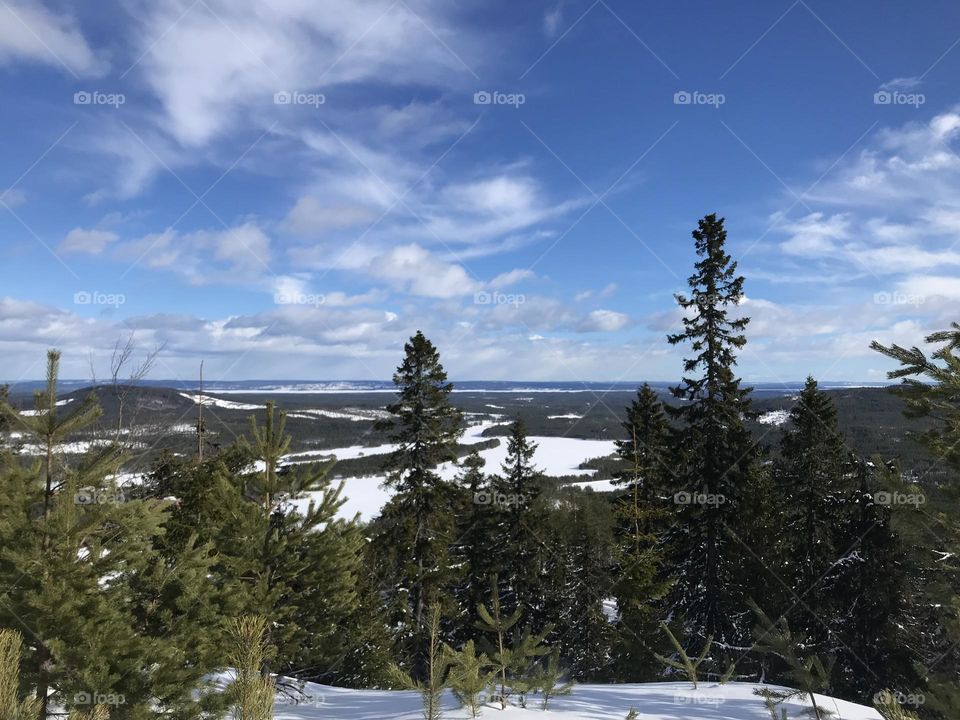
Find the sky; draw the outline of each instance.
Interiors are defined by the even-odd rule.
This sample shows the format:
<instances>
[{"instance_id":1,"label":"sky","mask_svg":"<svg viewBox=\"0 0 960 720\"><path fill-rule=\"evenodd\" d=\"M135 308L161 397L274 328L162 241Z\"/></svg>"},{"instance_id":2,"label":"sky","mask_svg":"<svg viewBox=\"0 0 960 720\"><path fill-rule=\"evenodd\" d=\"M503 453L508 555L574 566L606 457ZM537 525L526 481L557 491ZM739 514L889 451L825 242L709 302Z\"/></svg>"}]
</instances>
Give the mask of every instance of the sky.
<instances>
[{"instance_id":1,"label":"sky","mask_svg":"<svg viewBox=\"0 0 960 720\"><path fill-rule=\"evenodd\" d=\"M882 380L891 363L868 348L871 340L912 345L957 319L960 296L960 4L898 1L754 0L750 2L599 0L112 0L86 4L55 0L0 0L0 379L41 378L46 348L63 350L63 377L104 376L115 344L133 338L139 357L159 348L151 378L195 379L202 359L208 379L385 379L397 367L405 340L420 328L436 344L452 379L581 380L675 380L686 348L668 346L666 334L680 330L682 311L676 302L696 259L691 232L707 212L726 217L729 249L747 283L738 312L752 317L737 368L747 380Z\"/></svg>"}]
</instances>

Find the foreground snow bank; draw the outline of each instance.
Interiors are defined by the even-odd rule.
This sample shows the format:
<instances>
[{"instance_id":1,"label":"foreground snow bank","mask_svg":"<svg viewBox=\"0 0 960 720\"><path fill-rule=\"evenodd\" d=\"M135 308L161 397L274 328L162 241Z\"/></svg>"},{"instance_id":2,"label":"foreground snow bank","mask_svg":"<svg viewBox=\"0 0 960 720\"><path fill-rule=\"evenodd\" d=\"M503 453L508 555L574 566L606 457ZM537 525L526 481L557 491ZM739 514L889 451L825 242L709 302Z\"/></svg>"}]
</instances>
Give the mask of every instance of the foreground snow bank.
<instances>
[{"instance_id":1,"label":"foreground snow bank","mask_svg":"<svg viewBox=\"0 0 960 720\"><path fill-rule=\"evenodd\" d=\"M765 686L743 683L703 684L696 690L687 682L613 685L577 685L570 696L551 700L549 712L540 711L540 697L530 697L528 709L510 708L501 712L498 705L485 707L481 717L507 720L530 720L555 718L559 720L624 720L630 708L636 709L640 720L770 720L762 699L754 694L754 690ZM422 717L419 695L410 692L370 691L352 690L310 684L304 689L311 700L295 705L279 698L274 712L277 720L416 720ZM821 707L833 712L836 720L882 720L875 710L848 702L816 696ZM466 710L457 708L453 697L447 693L443 718L450 720L464 720L470 716ZM807 717L802 711L810 706L797 699L783 705L791 719Z\"/></svg>"}]
</instances>

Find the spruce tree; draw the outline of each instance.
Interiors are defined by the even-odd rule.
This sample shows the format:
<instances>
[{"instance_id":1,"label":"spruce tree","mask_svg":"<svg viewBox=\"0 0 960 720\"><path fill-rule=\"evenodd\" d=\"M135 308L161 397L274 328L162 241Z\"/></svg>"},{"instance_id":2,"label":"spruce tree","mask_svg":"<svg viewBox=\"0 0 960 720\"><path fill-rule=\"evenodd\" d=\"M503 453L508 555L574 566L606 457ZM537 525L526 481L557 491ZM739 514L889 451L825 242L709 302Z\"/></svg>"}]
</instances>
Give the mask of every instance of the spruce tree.
<instances>
[{"instance_id":1,"label":"spruce tree","mask_svg":"<svg viewBox=\"0 0 960 720\"><path fill-rule=\"evenodd\" d=\"M492 503L494 492L489 479L483 472L485 461L474 449L461 463L461 472L457 479L458 495L455 517L457 522L455 534L457 539L450 548L451 563L458 571L451 591L458 608L459 617L455 630L455 637L462 643L473 637L473 629L478 621L477 606L485 601L489 594L489 578L498 570L498 560L493 550L501 541L498 510Z\"/></svg>"},{"instance_id":2,"label":"spruce tree","mask_svg":"<svg viewBox=\"0 0 960 720\"><path fill-rule=\"evenodd\" d=\"M693 235L699 260L689 280L690 294L676 297L685 313L682 332L667 336L670 344L688 343L695 354L684 361L684 379L671 393L682 402L668 411L683 423L679 436L681 451L676 470L677 506L674 515L675 525L668 538L670 558L678 579L673 588L670 615L684 617L687 627L701 638L711 634L720 644L741 643L747 633L741 614L743 590L738 572L740 550L726 536L727 525L735 529L742 488L756 454L749 431L744 427L743 418L749 411L749 388L743 388L734 373L737 351L747 342L743 332L750 319L730 315L743 298L743 277L736 274L737 265L724 250L727 236L723 219L711 214L701 219Z\"/></svg>"},{"instance_id":3,"label":"spruce tree","mask_svg":"<svg viewBox=\"0 0 960 720\"><path fill-rule=\"evenodd\" d=\"M462 416L449 402L453 386L449 383L437 350L420 331L405 344L405 356L393 378L398 394L397 401L386 407L392 418L378 423L379 427L397 447L388 460L386 485L395 492L371 530L381 589L387 601L392 623L397 629L398 651L415 680L425 679L429 634L427 610L435 601L442 604L445 617L451 614L453 601L445 594L451 583L448 553L454 530L451 511L456 498L453 485L440 477L435 469L438 464L456 459L456 444L462 433Z\"/></svg>"},{"instance_id":4,"label":"spruce tree","mask_svg":"<svg viewBox=\"0 0 960 720\"><path fill-rule=\"evenodd\" d=\"M837 528L837 542L847 553L838 563L836 601L838 605L831 623L837 663L835 685L844 696L866 701L886 687L915 689L921 681L914 669L918 660L915 649L915 641L904 629L908 624L909 572L901 542L892 526L893 506L878 501L878 489L883 486L874 475L897 475L896 467L887 467L878 462L859 461L855 470L859 486L851 498L848 521Z\"/></svg>"},{"instance_id":5,"label":"spruce tree","mask_svg":"<svg viewBox=\"0 0 960 720\"><path fill-rule=\"evenodd\" d=\"M911 512L911 505L894 505L891 519L911 550L910 574L914 591L913 607L927 609L911 627L915 636L921 639L920 658L927 675L927 710L936 712L942 718L957 717L960 709L960 554L960 484L946 479L942 482L925 482L922 488L908 489L909 493L921 492L925 502L921 512ZM932 333L924 339L931 349L872 343L871 348L896 361L901 366L887 373L889 378L903 381L893 391L906 401L906 417L927 423L925 429L910 434L929 450L938 465L949 469L955 479L960 467L960 323L953 322L949 329Z\"/></svg>"},{"instance_id":6,"label":"spruce tree","mask_svg":"<svg viewBox=\"0 0 960 720\"><path fill-rule=\"evenodd\" d=\"M790 592L782 593L775 606L785 611L792 608L788 617L793 628L818 647L827 647L828 628L840 611L838 595L844 593L843 584L838 582L838 561L848 549L838 531L850 520L849 500L857 488L843 437L838 427L836 410L830 397L819 389L816 381L808 376L804 387L790 412L788 428L781 441L781 457L776 466L776 496L780 498L779 556L775 567L780 578L790 586ZM775 601L771 594L756 599L769 604ZM794 599L802 594L805 602L798 604Z\"/></svg>"},{"instance_id":7,"label":"spruce tree","mask_svg":"<svg viewBox=\"0 0 960 720\"><path fill-rule=\"evenodd\" d=\"M494 477L492 503L499 513L498 573L503 594L502 602L509 612L520 606L531 623L540 624L544 623L544 615L541 570L544 532L538 499L541 493L541 475L534 465L533 458L537 446L528 439L526 424L520 416L509 427L507 453L500 476Z\"/></svg>"},{"instance_id":8,"label":"spruce tree","mask_svg":"<svg viewBox=\"0 0 960 720\"><path fill-rule=\"evenodd\" d=\"M624 439L617 441L617 456L621 464L614 481L625 488L616 500L617 528L616 583L614 590L618 611L617 677L625 682L650 678L658 664L655 657L659 603L669 589L671 580L665 576L660 538L670 514L668 503L672 500L670 466L672 460L671 429L661 402L652 388L645 382L629 407L623 425Z\"/></svg>"}]
</instances>

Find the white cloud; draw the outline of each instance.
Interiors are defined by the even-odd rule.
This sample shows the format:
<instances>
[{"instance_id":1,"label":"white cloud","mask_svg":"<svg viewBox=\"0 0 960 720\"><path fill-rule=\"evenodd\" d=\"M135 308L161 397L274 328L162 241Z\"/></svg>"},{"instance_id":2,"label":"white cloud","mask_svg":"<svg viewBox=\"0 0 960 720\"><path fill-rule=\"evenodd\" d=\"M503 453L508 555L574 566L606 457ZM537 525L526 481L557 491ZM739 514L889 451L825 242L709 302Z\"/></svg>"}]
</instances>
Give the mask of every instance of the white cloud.
<instances>
[{"instance_id":1,"label":"white cloud","mask_svg":"<svg viewBox=\"0 0 960 720\"><path fill-rule=\"evenodd\" d=\"M112 243L116 242L119 238L117 234L111 231L92 229L75 228L69 232L59 246L60 251L64 252L83 253L94 255L100 254Z\"/></svg>"},{"instance_id":2,"label":"white cloud","mask_svg":"<svg viewBox=\"0 0 960 720\"><path fill-rule=\"evenodd\" d=\"M448 298L473 294L480 286L461 266L445 262L418 245L412 244L395 247L372 261L370 271L375 276L392 282L413 295L437 298Z\"/></svg>"},{"instance_id":3,"label":"white cloud","mask_svg":"<svg viewBox=\"0 0 960 720\"><path fill-rule=\"evenodd\" d=\"M430 2L394 3L384 0L357 3L352 0L328 0L321 13L313 3L302 0L277 0L267 5L251 0L211 0L192 9L189 1L143 2L137 8L142 25L136 39L140 53L149 51L141 62L142 74L163 105L173 134L184 144L199 145L211 140L244 115L241 107L262 116L290 115L291 107L273 105L275 92L318 89L329 96L338 85L368 81L449 86L461 81L465 71L461 62L437 38L456 45L459 56L473 59L472 42L464 33L457 33L442 13L443 5ZM166 32L175 23L177 32Z\"/></svg>"},{"instance_id":4,"label":"white cloud","mask_svg":"<svg viewBox=\"0 0 960 720\"><path fill-rule=\"evenodd\" d=\"M115 251L118 257L143 268L174 271L184 276L192 284L204 284L209 282L230 283L245 283L272 275L272 247L270 238L253 221L218 230L204 230L182 233L172 228L120 244Z\"/></svg>"},{"instance_id":5,"label":"white cloud","mask_svg":"<svg viewBox=\"0 0 960 720\"><path fill-rule=\"evenodd\" d=\"M581 326L582 330L588 332L614 332L623 329L629 322L629 317L623 313L610 310L601 309L592 311L588 314L585 321Z\"/></svg>"},{"instance_id":6,"label":"white cloud","mask_svg":"<svg viewBox=\"0 0 960 720\"><path fill-rule=\"evenodd\" d=\"M313 196L305 196L300 198L289 212L284 222L285 228L295 235L302 237L321 237L328 231L370 224L379 217L379 213L372 209L361 205L331 205Z\"/></svg>"},{"instance_id":7,"label":"white cloud","mask_svg":"<svg viewBox=\"0 0 960 720\"><path fill-rule=\"evenodd\" d=\"M16 61L27 61L41 63L61 68L78 76L99 76L107 71L109 65L96 55L85 39L75 19L65 14L57 14L47 9L37 0L5 0L0 6L0 64L10 64Z\"/></svg>"}]
</instances>

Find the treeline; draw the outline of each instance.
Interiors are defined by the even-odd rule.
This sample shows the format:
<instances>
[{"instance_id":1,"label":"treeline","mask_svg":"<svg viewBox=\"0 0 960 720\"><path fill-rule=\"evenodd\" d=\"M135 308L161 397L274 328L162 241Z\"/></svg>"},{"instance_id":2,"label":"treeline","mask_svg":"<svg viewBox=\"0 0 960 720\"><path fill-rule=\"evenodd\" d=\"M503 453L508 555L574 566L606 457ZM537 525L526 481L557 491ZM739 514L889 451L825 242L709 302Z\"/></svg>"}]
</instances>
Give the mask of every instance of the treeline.
<instances>
[{"instance_id":1,"label":"treeline","mask_svg":"<svg viewBox=\"0 0 960 720\"><path fill-rule=\"evenodd\" d=\"M257 618L260 674L295 699L304 680L353 687L417 687L434 710L438 689L451 684L468 707L487 691L503 705L567 690L566 682L644 682L683 677L770 682L867 702L883 690L928 719L960 718L960 594L956 472L960 469L960 326L928 338L937 351L875 346L900 363L910 410L935 420L921 439L951 474L905 481L894 464L851 452L837 426L835 407L811 378L795 404L778 453L772 458L744 425L751 416L750 393L734 370L750 322L739 313L744 281L726 250L723 219L709 214L693 233L698 257L687 294L678 298L684 321L668 342L690 348L672 406L644 385L624 414L615 470L617 492L600 494L559 487L540 476L522 417L509 426L507 461L499 468L486 468L477 451L462 457L463 422L436 347L421 332L411 337L394 378L398 393L379 427L397 447L384 468L393 496L369 524L339 517L344 489L330 478L330 465L283 465L291 440L273 403L252 422L245 439L201 460L167 453L138 487L121 487L122 447L96 447L76 465L63 462L56 446L98 419L96 398L57 407L58 353L50 352L47 389L37 394L34 413L20 413L0 398L0 411L11 428L44 451L31 463L7 449L0 460L0 628L17 629L24 639L20 690L36 695L43 715L106 704L115 718L217 716L228 707L213 682L226 665L239 618ZM455 460L460 468L454 480L443 479L437 467Z\"/></svg>"}]
</instances>

